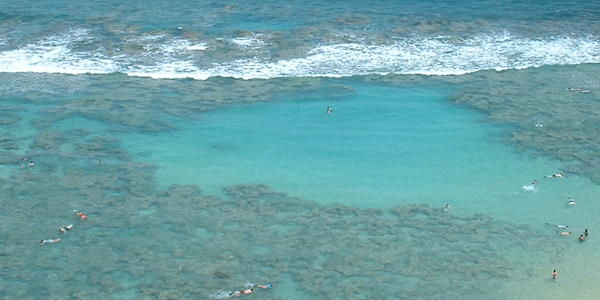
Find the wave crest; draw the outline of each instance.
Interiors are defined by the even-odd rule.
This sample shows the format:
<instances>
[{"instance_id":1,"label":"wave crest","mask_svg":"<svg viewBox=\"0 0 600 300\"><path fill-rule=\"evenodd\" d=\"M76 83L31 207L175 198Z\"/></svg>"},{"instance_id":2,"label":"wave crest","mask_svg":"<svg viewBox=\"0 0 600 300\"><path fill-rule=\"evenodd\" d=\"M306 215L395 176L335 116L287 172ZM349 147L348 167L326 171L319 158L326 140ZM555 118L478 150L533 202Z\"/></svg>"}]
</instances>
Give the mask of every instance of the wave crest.
<instances>
[{"instance_id":1,"label":"wave crest","mask_svg":"<svg viewBox=\"0 0 600 300\"><path fill-rule=\"evenodd\" d=\"M163 36L152 40L153 47L141 46L140 50L123 53L107 52L101 45L94 50L83 51L73 45L91 44L97 41L82 30L75 30L63 35L56 35L16 49L0 52L0 69L6 72L24 72L80 74L84 73L101 74L121 72L129 75L157 78L192 78L202 80L212 77L229 77L246 79L284 77L338 77L358 75L379 74L461 75L482 70L495 70L518 69L548 65L570 65L588 63L600 63L600 40L594 36L570 37L556 37L535 39L514 37L509 34L478 36L466 39L459 39L451 37L419 38L401 38L390 40L383 45L350 43L314 46L301 57L277 60L256 57L242 58L231 61L214 61L205 50L211 49L211 53L218 53L221 49L213 47L211 41L193 42L182 39L168 39ZM260 48L262 52L278 51L253 38L244 40L238 39L229 40L229 46Z\"/></svg>"}]
</instances>

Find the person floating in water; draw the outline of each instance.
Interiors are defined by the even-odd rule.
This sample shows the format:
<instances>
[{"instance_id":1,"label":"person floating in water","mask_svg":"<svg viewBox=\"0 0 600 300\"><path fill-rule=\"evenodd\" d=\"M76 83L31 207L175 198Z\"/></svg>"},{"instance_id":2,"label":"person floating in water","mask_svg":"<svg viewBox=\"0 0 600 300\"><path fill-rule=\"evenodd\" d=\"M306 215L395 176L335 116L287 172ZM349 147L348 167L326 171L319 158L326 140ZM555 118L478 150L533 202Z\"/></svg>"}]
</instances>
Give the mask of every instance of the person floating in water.
<instances>
[{"instance_id":1,"label":"person floating in water","mask_svg":"<svg viewBox=\"0 0 600 300\"><path fill-rule=\"evenodd\" d=\"M552 279L556 279L557 277L557 271L555 270L553 270L552 274L551 272Z\"/></svg>"},{"instance_id":2,"label":"person floating in water","mask_svg":"<svg viewBox=\"0 0 600 300\"><path fill-rule=\"evenodd\" d=\"M579 93L583 93L584 94L593 92L593 90L581 88L582 87L573 88L575 87L571 87L566 89L570 91L575 91Z\"/></svg>"},{"instance_id":3,"label":"person floating in water","mask_svg":"<svg viewBox=\"0 0 600 300\"><path fill-rule=\"evenodd\" d=\"M61 239L59 238L55 239L45 239L41 240L40 244L43 245L47 244L51 244L56 243L61 241Z\"/></svg>"},{"instance_id":4,"label":"person floating in water","mask_svg":"<svg viewBox=\"0 0 600 300\"><path fill-rule=\"evenodd\" d=\"M564 175L561 173L557 173L559 174L556 174L544 176L544 178L564 178Z\"/></svg>"},{"instance_id":5,"label":"person floating in water","mask_svg":"<svg viewBox=\"0 0 600 300\"><path fill-rule=\"evenodd\" d=\"M237 291L229 291L221 292L215 295L215 298L221 299L222 298L227 298L236 297L244 295L248 295L253 293L255 288L268 289L273 288L273 284L256 284L249 282L248 282L244 285L244 289Z\"/></svg>"},{"instance_id":6,"label":"person floating in water","mask_svg":"<svg viewBox=\"0 0 600 300\"><path fill-rule=\"evenodd\" d=\"M245 284L245 287L249 289L250 288L257 288L268 289L273 288L273 285L271 284L262 284L264 285L257 284L259 285L249 282Z\"/></svg>"},{"instance_id":7,"label":"person floating in water","mask_svg":"<svg viewBox=\"0 0 600 300\"><path fill-rule=\"evenodd\" d=\"M539 181L535 180L529 185L523 186L523 189L527 191L531 191L531 190L535 191L536 187L536 185L538 182Z\"/></svg>"},{"instance_id":8,"label":"person floating in water","mask_svg":"<svg viewBox=\"0 0 600 300\"><path fill-rule=\"evenodd\" d=\"M84 214L76 210L73 211L79 216L81 220L85 220L89 218Z\"/></svg>"},{"instance_id":9,"label":"person floating in water","mask_svg":"<svg viewBox=\"0 0 600 300\"><path fill-rule=\"evenodd\" d=\"M327 107L327 114L331 114L332 112L332 108L331 107Z\"/></svg>"},{"instance_id":10,"label":"person floating in water","mask_svg":"<svg viewBox=\"0 0 600 300\"><path fill-rule=\"evenodd\" d=\"M264 289L268 289L273 288L273 285L271 284L268 284L264 285L256 285L256 287Z\"/></svg>"},{"instance_id":11,"label":"person floating in water","mask_svg":"<svg viewBox=\"0 0 600 300\"><path fill-rule=\"evenodd\" d=\"M245 289L243 290L230 292L229 295L231 297L236 297L238 296L252 294L254 289L255 288L250 288L252 289Z\"/></svg>"},{"instance_id":12,"label":"person floating in water","mask_svg":"<svg viewBox=\"0 0 600 300\"><path fill-rule=\"evenodd\" d=\"M67 233L67 231L71 229L73 226L73 224L69 224L69 225L62 227L59 229L62 233Z\"/></svg>"},{"instance_id":13,"label":"person floating in water","mask_svg":"<svg viewBox=\"0 0 600 300\"><path fill-rule=\"evenodd\" d=\"M564 229L569 227L566 225L557 224L545 223L546 226L550 226L555 227L562 228Z\"/></svg>"},{"instance_id":14,"label":"person floating in water","mask_svg":"<svg viewBox=\"0 0 600 300\"><path fill-rule=\"evenodd\" d=\"M566 231L568 232L557 232L557 234L564 236L570 235L573 233L570 231Z\"/></svg>"}]
</instances>

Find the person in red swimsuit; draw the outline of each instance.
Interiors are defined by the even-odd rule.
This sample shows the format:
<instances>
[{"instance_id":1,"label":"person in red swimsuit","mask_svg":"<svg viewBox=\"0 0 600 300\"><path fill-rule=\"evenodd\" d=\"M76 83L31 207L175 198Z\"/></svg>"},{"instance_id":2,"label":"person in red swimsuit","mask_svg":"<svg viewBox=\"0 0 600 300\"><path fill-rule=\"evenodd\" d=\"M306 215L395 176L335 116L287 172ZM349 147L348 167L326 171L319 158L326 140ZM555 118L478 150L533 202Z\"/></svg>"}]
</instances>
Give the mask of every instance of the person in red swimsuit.
<instances>
[{"instance_id":1,"label":"person in red swimsuit","mask_svg":"<svg viewBox=\"0 0 600 300\"><path fill-rule=\"evenodd\" d=\"M89 218L84 214L76 210L73 211L81 218L79 219L85 220Z\"/></svg>"},{"instance_id":2,"label":"person in red swimsuit","mask_svg":"<svg viewBox=\"0 0 600 300\"><path fill-rule=\"evenodd\" d=\"M254 289L252 288L250 289L246 289L238 291L231 292L229 295L230 297L234 297L244 295L252 294Z\"/></svg>"}]
</instances>

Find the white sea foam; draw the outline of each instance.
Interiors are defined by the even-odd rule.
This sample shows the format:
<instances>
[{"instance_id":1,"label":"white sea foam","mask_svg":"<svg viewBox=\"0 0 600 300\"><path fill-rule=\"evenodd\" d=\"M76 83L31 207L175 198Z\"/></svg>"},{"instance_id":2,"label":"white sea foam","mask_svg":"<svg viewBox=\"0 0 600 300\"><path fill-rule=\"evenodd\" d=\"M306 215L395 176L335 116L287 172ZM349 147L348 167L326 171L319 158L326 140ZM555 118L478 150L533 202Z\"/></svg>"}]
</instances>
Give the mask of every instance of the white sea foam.
<instances>
[{"instance_id":1,"label":"white sea foam","mask_svg":"<svg viewBox=\"0 0 600 300\"><path fill-rule=\"evenodd\" d=\"M88 36L87 31L77 29L64 34L50 36L36 43L27 45L18 49L0 52L0 71L5 72L65 73L68 74L82 74L86 73L97 74L111 73L119 71L119 66L113 59L92 53L81 53L75 52L71 49L70 44L78 42L91 42L93 39Z\"/></svg>"},{"instance_id":2,"label":"white sea foam","mask_svg":"<svg viewBox=\"0 0 600 300\"><path fill-rule=\"evenodd\" d=\"M397 73L402 74L445 75L460 75L481 70L494 70L519 69L549 65L562 65L600 62L600 43L597 38L588 37L582 38L557 38L541 40L521 39L504 36L497 37L478 37L458 42L442 37L434 39L408 39L397 41L390 45L367 45L355 43L319 46L309 51L305 57L301 58L271 62L254 59L241 60L231 63L213 66L208 73L221 76L249 79L294 76L318 76L335 77L355 75Z\"/></svg>"},{"instance_id":3,"label":"white sea foam","mask_svg":"<svg viewBox=\"0 0 600 300\"><path fill-rule=\"evenodd\" d=\"M563 65L589 63L600 63L600 38L594 36L572 37L554 37L541 39L519 38L506 33L488 36L479 36L460 40L452 37L420 38L399 38L382 45L367 44L362 42L314 46L302 57L279 60L262 59L257 57L203 65L193 58L204 55L211 42L193 42L183 39L170 39L164 35L144 36L132 42L142 46L143 51L115 55L100 49L86 52L73 50L72 43L84 43L93 41L86 30L74 30L62 35L55 35L17 49L0 52L0 71L12 72L68 73L72 74L121 72L133 76L140 76L158 78L191 78L202 80L216 76L248 79L257 78L292 77L337 77L357 75L394 73L401 74L446 75L460 75L481 70L495 70L518 69L548 65ZM230 39L231 43L238 46L242 54L247 53L244 49L260 49L267 52L270 46L261 39L253 37Z\"/></svg>"},{"instance_id":4,"label":"white sea foam","mask_svg":"<svg viewBox=\"0 0 600 300\"><path fill-rule=\"evenodd\" d=\"M258 36L254 36L235 38L231 39L230 42L243 48L260 48L267 44L261 39L261 35L256 35Z\"/></svg>"},{"instance_id":5,"label":"white sea foam","mask_svg":"<svg viewBox=\"0 0 600 300\"><path fill-rule=\"evenodd\" d=\"M189 45L185 47L186 50L191 51L204 51L209 48L208 47L207 44L203 43L199 44L191 45Z\"/></svg>"}]
</instances>

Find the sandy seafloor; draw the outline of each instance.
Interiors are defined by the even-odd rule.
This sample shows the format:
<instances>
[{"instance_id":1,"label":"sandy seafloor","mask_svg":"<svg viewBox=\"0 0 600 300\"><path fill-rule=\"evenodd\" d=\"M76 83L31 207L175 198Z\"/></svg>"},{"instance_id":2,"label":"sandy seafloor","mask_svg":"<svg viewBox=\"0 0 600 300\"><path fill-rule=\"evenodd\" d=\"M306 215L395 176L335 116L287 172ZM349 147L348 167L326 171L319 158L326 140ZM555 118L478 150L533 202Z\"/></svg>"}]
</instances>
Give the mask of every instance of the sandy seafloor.
<instances>
[{"instance_id":1,"label":"sandy seafloor","mask_svg":"<svg viewBox=\"0 0 600 300\"><path fill-rule=\"evenodd\" d=\"M333 79L309 78L246 80L215 78L204 81L140 78L117 75L1 74L1 169L0 294L2 299L200 299L219 297L223 291L240 290L246 282L273 283L275 289L259 290L247 298L280 299L594 299L598 292L599 185L597 149L599 144L598 64L481 72L460 76L371 76ZM426 138L393 135L399 130L372 129L398 140L393 146L362 131L356 140L336 140L336 136L356 136L352 122L344 127L314 122L327 117L348 121L339 115L361 107L360 99L375 99L383 91L393 100L394 90L408 98L434 99L434 104L413 108L417 118L431 118ZM285 132L270 139L219 138L188 135L195 130L221 130L205 125L226 116L251 117L265 113L264 120L278 110L287 115L300 108L320 110L316 114L299 112L294 126L282 127L296 138L288 141ZM378 179L395 185L364 190L365 181L373 180L358 173L371 158L378 169L364 171L371 177L380 169L386 174ZM434 116L418 115L433 107L444 107L434 113L464 114L464 118L439 124ZM311 142L324 143L310 134L320 130L323 125L336 143L324 148L305 146ZM371 120L407 122L402 113L412 113L401 105L392 117L375 113ZM568 225L573 235L561 236L545 223ZM352 152L353 144L366 145L373 158ZM39 246L40 239L61 237L61 243ZM522 187L537 178L537 191L524 191ZM569 92L568 87L592 88L592 93ZM84 211L90 218L81 222L72 210ZM581 244L576 238L587 228L591 235ZM416 152L399 153L392 148L418 147ZM293 153L304 160L296 165L285 153ZM58 227L75 224L67 234L59 234ZM404 155L410 155L414 162L396 163ZM565 173L565 178L542 178L554 173ZM325 106L335 107L333 115L325 115ZM569 196L577 200L578 206L567 206ZM465 125L437 134L445 126ZM351 153L335 153L336 144ZM263 169L249 171L257 160ZM556 280L550 279L553 268L560 274ZM303 118L314 123L299 127ZM334 166L313 167L323 161ZM311 158L310 151L326 156ZM394 129L389 122L376 125ZM450 211L441 209L450 202ZM340 161L327 160L340 155Z\"/></svg>"}]
</instances>

